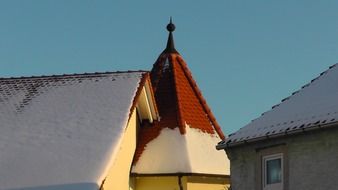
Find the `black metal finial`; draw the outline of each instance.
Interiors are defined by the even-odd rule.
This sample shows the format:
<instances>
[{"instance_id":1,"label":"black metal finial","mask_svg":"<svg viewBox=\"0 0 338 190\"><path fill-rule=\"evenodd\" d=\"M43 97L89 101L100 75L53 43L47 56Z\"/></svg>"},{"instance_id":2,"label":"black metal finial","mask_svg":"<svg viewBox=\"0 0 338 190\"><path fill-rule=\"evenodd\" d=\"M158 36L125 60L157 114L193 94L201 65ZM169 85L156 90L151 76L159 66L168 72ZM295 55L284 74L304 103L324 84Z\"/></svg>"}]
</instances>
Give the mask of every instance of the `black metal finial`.
<instances>
[{"instance_id":1,"label":"black metal finial","mask_svg":"<svg viewBox=\"0 0 338 190\"><path fill-rule=\"evenodd\" d=\"M178 53L176 49L175 49L173 36L172 33L175 29L176 28L174 24L172 22L172 17L170 17L170 21L166 28L169 32L169 33L166 49L165 48L164 52L169 53Z\"/></svg>"},{"instance_id":2,"label":"black metal finial","mask_svg":"<svg viewBox=\"0 0 338 190\"><path fill-rule=\"evenodd\" d=\"M170 32L173 32L174 31L176 27L175 26L172 22L172 17L170 17L170 22L167 26L167 30Z\"/></svg>"}]
</instances>

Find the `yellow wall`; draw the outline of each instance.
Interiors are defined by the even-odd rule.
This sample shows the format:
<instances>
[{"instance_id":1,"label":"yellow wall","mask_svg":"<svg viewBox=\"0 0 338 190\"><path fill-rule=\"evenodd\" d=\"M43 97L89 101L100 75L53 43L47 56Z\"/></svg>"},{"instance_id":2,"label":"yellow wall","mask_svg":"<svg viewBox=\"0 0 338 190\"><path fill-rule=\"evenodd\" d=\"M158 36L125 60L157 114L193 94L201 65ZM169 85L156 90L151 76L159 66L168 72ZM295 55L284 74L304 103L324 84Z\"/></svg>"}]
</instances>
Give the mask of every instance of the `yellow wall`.
<instances>
[{"instance_id":1,"label":"yellow wall","mask_svg":"<svg viewBox=\"0 0 338 190\"><path fill-rule=\"evenodd\" d=\"M193 176L188 176L186 180L187 182L187 190L227 190L230 185L230 181L229 177L225 178L221 177L211 177Z\"/></svg>"},{"instance_id":2,"label":"yellow wall","mask_svg":"<svg viewBox=\"0 0 338 190\"><path fill-rule=\"evenodd\" d=\"M180 189L179 182L179 176L165 176L151 177L145 176L147 177L133 177L135 183L134 190L225 190L229 187L230 181L229 177L214 177L194 176L185 176L181 177L181 183L182 189Z\"/></svg>"},{"instance_id":3,"label":"yellow wall","mask_svg":"<svg viewBox=\"0 0 338 190\"><path fill-rule=\"evenodd\" d=\"M133 190L180 190L178 182L178 177L174 176L166 176L162 177L136 177L134 178L135 182L135 189Z\"/></svg>"},{"instance_id":4,"label":"yellow wall","mask_svg":"<svg viewBox=\"0 0 338 190\"><path fill-rule=\"evenodd\" d=\"M136 115L136 109L134 109L130 119L123 137L122 141L116 160L110 170L104 182L102 190L129 190L130 183L129 178L130 170L134 154L136 147L136 130L138 122ZM132 183L131 186L132 188Z\"/></svg>"}]
</instances>

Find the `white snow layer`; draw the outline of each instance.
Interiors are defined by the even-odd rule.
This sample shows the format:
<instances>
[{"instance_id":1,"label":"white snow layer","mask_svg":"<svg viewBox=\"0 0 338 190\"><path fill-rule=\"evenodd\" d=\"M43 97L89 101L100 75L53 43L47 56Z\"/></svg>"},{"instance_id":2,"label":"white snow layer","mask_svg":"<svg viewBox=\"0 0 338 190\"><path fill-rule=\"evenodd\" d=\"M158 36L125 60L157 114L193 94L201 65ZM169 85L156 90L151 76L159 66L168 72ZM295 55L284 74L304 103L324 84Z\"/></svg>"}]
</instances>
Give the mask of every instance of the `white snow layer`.
<instances>
[{"instance_id":1,"label":"white snow layer","mask_svg":"<svg viewBox=\"0 0 338 190\"><path fill-rule=\"evenodd\" d=\"M110 164L114 161L114 154L119 145L121 136L124 132L133 100L142 76L141 72L134 73L118 73L72 77L9 79L0 79L0 190L21 190L25 189L32 190L73 190L77 189L90 190L99 188Z\"/></svg>"},{"instance_id":2,"label":"white snow layer","mask_svg":"<svg viewBox=\"0 0 338 190\"><path fill-rule=\"evenodd\" d=\"M272 109L239 130L230 136L227 140L228 143L236 143L262 137L290 133L297 130L305 130L310 127L336 122L338 119L338 68L337 64L330 67L330 69L324 72L310 83L302 87L302 89L294 93Z\"/></svg>"},{"instance_id":3,"label":"white snow layer","mask_svg":"<svg viewBox=\"0 0 338 190\"><path fill-rule=\"evenodd\" d=\"M145 174L177 173L192 173L230 175L230 163L224 151L216 151L215 146L221 139L216 135L205 133L198 129L191 128L186 125L186 134L182 135L178 128L172 129L166 128L162 129L159 136L147 144L140 158L132 169L132 173Z\"/></svg>"}]
</instances>

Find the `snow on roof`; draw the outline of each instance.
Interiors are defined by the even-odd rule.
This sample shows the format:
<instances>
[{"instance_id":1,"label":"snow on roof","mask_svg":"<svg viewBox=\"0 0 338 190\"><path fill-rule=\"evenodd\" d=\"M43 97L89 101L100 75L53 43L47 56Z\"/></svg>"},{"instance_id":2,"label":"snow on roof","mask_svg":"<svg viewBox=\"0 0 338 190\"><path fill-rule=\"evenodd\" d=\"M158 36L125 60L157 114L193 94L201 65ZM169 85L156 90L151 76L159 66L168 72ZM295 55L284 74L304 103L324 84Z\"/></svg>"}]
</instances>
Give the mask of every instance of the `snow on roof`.
<instances>
[{"instance_id":1,"label":"snow on roof","mask_svg":"<svg viewBox=\"0 0 338 190\"><path fill-rule=\"evenodd\" d=\"M229 161L223 152L215 150L215 145L222 139L216 134L210 134L194 128L187 126L185 135L181 134L178 127L173 129L167 128L162 129L158 137L147 144L142 154L137 163L133 166L132 171L133 174L169 174L186 173L220 175L230 175Z\"/></svg>"},{"instance_id":2,"label":"snow on roof","mask_svg":"<svg viewBox=\"0 0 338 190\"><path fill-rule=\"evenodd\" d=\"M99 73L93 74L52 76L46 77L0 78L0 179L1 189L30 189L34 190L51 189L65 189L69 190L76 189L97 189L106 174L107 166L113 162L115 153L128 120L132 104L144 72L118 72L114 73Z\"/></svg>"},{"instance_id":3,"label":"snow on roof","mask_svg":"<svg viewBox=\"0 0 338 190\"><path fill-rule=\"evenodd\" d=\"M132 173L137 174L166 174L191 173L225 175L229 175L229 161L225 155L214 148L215 145L225 137L217 121L202 95L186 63L174 47L173 33L175 26L170 22L167 27L169 35L166 49L160 54L150 73L152 85L158 110L161 119L150 124L144 122L140 128L139 132L138 141L133 162Z\"/></svg>"},{"instance_id":4,"label":"snow on roof","mask_svg":"<svg viewBox=\"0 0 338 190\"><path fill-rule=\"evenodd\" d=\"M282 100L280 104L273 106L271 110L264 113L259 117L236 132L229 136L226 142L219 143L218 148L221 148L227 146L234 146L234 145L252 141L280 136L288 134L320 127L330 126L338 120L338 68L336 63L326 71L320 74L320 76L314 79L308 84L303 86L300 90L295 92L290 96Z\"/></svg>"},{"instance_id":5,"label":"snow on roof","mask_svg":"<svg viewBox=\"0 0 338 190\"><path fill-rule=\"evenodd\" d=\"M223 175L229 175L229 163L226 155L216 150L214 146L225 137L221 129L202 95L185 62L181 56L176 52L168 52L165 50L159 57L152 68L151 75L152 84L161 120L153 122L150 126L146 123L140 128L137 146L133 162L133 167L132 172L138 174L158 174L169 173L173 174L182 173L197 173ZM203 142L203 146L202 144L195 142Z\"/></svg>"},{"instance_id":6,"label":"snow on roof","mask_svg":"<svg viewBox=\"0 0 338 190\"><path fill-rule=\"evenodd\" d=\"M161 118L159 122L154 122L152 127L142 127L139 132L140 134L134 160L134 164L137 162L147 144L157 137L160 133L160 130L166 128L174 128L178 127L181 135L186 134L186 123L192 128L198 129L206 133L213 134L217 134L223 140L225 137L210 108L209 108L189 70L187 65L181 56L177 53L167 53L165 50L159 57L155 63L150 74L151 74L151 78L157 105Z\"/></svg>"}]
</instances>

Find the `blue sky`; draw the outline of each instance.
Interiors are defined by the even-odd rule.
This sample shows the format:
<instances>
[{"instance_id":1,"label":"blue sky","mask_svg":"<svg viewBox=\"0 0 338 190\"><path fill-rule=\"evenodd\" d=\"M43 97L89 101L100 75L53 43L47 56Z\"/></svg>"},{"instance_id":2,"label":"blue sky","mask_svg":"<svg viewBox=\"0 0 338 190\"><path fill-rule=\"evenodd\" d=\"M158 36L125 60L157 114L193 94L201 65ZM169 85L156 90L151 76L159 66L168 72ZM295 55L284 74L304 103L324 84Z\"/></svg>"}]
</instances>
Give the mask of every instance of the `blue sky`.
<instances>
[{"instance_id":1,"label":"blue sky","mask_svg":"<svg viewBox=\"0 0 338 190\"><path fill-rule=\"evenodd\" d=\"M165 48L167 37L166 25L171 15L176 26L175 37L176 48L185 59L215 116L226 133L231 133L243 126L288 96L332 65L338 62L338 1L317 1L313 0L293 1L259 0L255 1L227 0L201 1L162 1L158 0L138 1L117 0L105 1L83 0L24 0L1 0L0 8L0 77L42 75L124 70L150 70L159 53Z\"/></svg>"}]
</instances>

